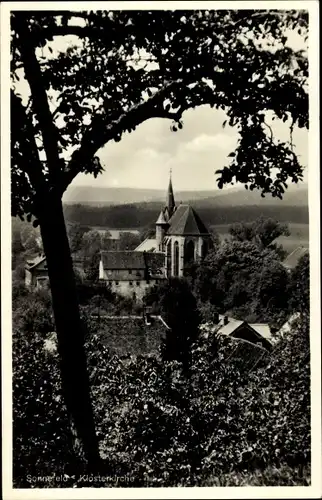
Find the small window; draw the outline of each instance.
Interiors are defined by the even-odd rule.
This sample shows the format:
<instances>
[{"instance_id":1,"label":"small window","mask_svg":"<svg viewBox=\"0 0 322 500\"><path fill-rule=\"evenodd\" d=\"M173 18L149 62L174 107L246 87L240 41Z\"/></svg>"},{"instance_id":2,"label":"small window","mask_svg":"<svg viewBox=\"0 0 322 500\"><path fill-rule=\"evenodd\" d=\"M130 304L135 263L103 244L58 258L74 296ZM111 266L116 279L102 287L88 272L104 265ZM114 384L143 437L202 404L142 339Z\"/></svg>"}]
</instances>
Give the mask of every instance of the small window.
<instances>
[{"instance_id":1,"label":"small window","mask_svg":"<svg viewBox=\"0 0 322 500\"><path fill-rule=\"evenodd\" d=\"M137 281L136 284L138 286L140 286L140 281Z\"/></svg>"},{"instance_id":2,"label":"small window","mask_svg":"<svg viewBox=\"0 0 322 500\"><path fill-rule=\"evenodd\" d=\"M119 281L115 281L115 285L119 285Z\"/></svg>"},{"instance_id":3,"label":"small window","mask_svg":"<svg viewBox=\"0 0 322 500\"><path fill-rule=\"evenodd\" d=\"M150 284L150 280L146 280L146 284Z\"/></svg>"},{"instance_id":4,"label":"small window","mask_svg":"<svg viewBox=\"0 0 322 500\"><path fill-rule=\"evenodd\" d=\"M131 281L129 281L129 285L132 286L133 284L133 282Z\"/></svg>"},{"instance_id":5,"label":"small window","mask_svg":"<svg viewBox=\"0 0 322 500\"><path fill-rule=\"evenodd\" d=\"M128 270L129 274L132 274L132 269L130 269Z\"/></svg>"}]
</instances>

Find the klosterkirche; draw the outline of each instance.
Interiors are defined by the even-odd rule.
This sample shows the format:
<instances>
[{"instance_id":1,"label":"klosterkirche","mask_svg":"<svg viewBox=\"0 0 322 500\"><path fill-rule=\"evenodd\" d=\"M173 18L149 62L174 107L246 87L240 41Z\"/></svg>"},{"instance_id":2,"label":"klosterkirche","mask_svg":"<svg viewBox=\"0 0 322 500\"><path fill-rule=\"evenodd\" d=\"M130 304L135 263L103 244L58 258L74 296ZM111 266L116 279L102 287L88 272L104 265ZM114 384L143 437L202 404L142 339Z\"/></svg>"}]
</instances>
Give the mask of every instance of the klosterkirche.
<instances>
[{"instance_id":1,"label":"klosterkirche","mask_svg":"<svg viewBox=\"0 0 322 500\"><path fill-rule=\"evenodd\" d=\"M191 206L186 204L175 205L171 176L168 188L166 206L162 209L156 222L155 238L147 238L133 251L105 251L101 252L99 275L100 279L108 282L114 292L141 300L149 287L170 277L183 277L186 269L191 262L199 261L205 257L211 245L211 235L199 216Z\"/></svg>"}]
</instances>

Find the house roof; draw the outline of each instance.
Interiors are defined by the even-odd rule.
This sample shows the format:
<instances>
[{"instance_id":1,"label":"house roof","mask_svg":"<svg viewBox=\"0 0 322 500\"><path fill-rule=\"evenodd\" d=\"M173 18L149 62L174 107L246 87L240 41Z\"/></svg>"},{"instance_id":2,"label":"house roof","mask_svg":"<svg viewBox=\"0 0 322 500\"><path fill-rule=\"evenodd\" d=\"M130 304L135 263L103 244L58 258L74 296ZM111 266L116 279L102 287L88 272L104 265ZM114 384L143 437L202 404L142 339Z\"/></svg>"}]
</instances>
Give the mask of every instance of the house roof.
<instances>
[{"instance_id":1,"label":"house roof","mask_svg":"<svg viewBox=\"0 0 322 500\"><path fill-rule=\"evenodd\" d=\"M279 337L280 336L283 336L288 334L292 331L294 323L300 318L300 314L301 313L297 312L293 314L292 314L288 320L284 323L278 332Z\"/></svg>"},{"instance_id":2,"label":"house roof","mask_svg":"<svg viewBox=\"0 0 322 500\"><path fill-rule=\"evenodd\" d=\"M220 328L218 329L218 333L222 335L230 335L240 327L240 326L245 322L241 320L237 320L232 318L228 318L228 322L225 326L222 321L220 322L221 324Z\"/></svg>"},{"instance_id":3,"label":"house roof","mask_svg":"<svg viewBox=\"0 0 322 500\"><path fill-rule=\"evenodd\" d=\"M43 255L39 255L33 259L27 260L26 264L29 270L30 270L36 267L41 263L46 260L46 257Z\"/></svg>"},{"instance_id":4,"label":"house roof","mask_svg":"<svg viewBox=\"0 0 322 500\"><path fill-rule=\"evenodd\" d=\"M135 251L101 251L101 258L104 269L145 269L146 267L144 256L144 252L139 252Z\"/></svg>"},{"instance_id":5,"label":"house roof","mask_svg":"<svg viewBox=\"0 0 322 500\"><path fill-rule=\"evenodd\" d=\"M101 259L104 270L137 269L149 270L151 274L160 274L159 272L164 266L164 254L153 252L143 252L145 251L138 252L135 250L131 251L101 251Z\"/></svg>"},{"instance_id":6,"label":"house roof","mask_svg":"<svg viewBox=\"0 0 322 500\"><path fill-rule=\"evenodd\" d=\"M143 242L139 244L137 248L135 248L135 251L144 252L151 252L155 250L157 246L156 241L156 239L146 238Z\"/></svg>"},{"instance_id":7,"label":"house roof","mask_svg":"<svg viewBox=\"0 0 322 500\"><path fill-rule=\"evenodd\" d=\"M309 250L307 247L303 247L299 246L294 251L289 254L283 262L283 264L286 268L291 269L295 268L299 261L301 257L303 257L307 252L308 254Z\"/></svg>"},{"instance_id":8,"label":"house roof","mask_svg":"<svg viewBox=\"0 0 322 500\"><path fill-rule=\"evenodd\" d=\"M244 324L248 326L254 330L258 334L265 339L271 341L272 337L270 329L268 324L260 323L256 324L251 324L246 322L242 320L238 320L228 316L228 322L225 326L224 321L224 315L219 315L219 321L218 325L213 325L210 328L211 331L215 331L219 334L229 336L233 334L240 326ZM207 329L209 330L209 325Z\"/></svg>"},{"instance_id":9,"label":"house roof","mask_svg":"<svg viewBox=\"0 0 322 500\"><path fill-rule=\"evenodd\" d=\"M171 235L202 235L209 234L209 232L204 224L198 215L195 211L191 206L182 204L178 206L178 207L169 221L170 227L166 234Z\"/></svg>"},{"instance_id":10,"label":"house roof","mask_svg":"<svg viewBox=\"0 0 322 500\"><path fill-rule=\"evenodd\" d=\"M267 340L271 341L272 337L272 335L268 324L249 324L250 327L254 329L257 333Z\"/></svg>"}]
</instances>

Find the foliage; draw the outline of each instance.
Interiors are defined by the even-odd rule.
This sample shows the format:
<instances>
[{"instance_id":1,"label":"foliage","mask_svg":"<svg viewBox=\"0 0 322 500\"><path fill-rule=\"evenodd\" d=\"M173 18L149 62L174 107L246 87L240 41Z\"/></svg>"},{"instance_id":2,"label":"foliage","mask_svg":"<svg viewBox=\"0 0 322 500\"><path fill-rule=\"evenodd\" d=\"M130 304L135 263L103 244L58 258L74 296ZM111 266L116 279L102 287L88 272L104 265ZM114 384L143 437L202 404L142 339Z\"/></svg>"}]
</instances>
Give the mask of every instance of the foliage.
<instances>
[{"instance_id":1,"label":"foliage","mask_svg":"<svg viewBox=\"0 0 322 500\"><path fill-rule=\"evenodd\" d=\"M71 223L67 224L67 233L69 241L70 248L71 254L76 253L80 251L82 249L83 235L90 231L90 228L86 226L76 223Z\"/></svg>"},{"instance_id":2,"label":"foliage","mask_svg":"<svg viewBox=\"0 0 322 500\"><path fill-rule=\"evenodd\" d=\"M253 242L263 248L269 248L276 251L282 260L286 257L286 255L282 247L273 242L282 235L289 236L290 232L287 224L283 224L271 218L264 218L263 216L256 219L255 221L247 223L238 223L234 224L230 227L229 232L233 239L239 241L248 241Z\"/></svg>"},{"instance_id":3,"label":"foliage","mask_svg":"<svg viewBox=\"0 0 322 500\"><path fill-rule=\"evenodd\" d=\"M140 235L129 232L120 232L118 243L118 250L133 250L140 244L141 240Z\"/></svg>"},{"instance_id":4,"label":"foliage","mask_svg":"<svg viewBox=\"0 0 322 500\"><path fill-rule=\"evenodd\" d=\"M205 104L226 111L230 126L237 126L240 136L237 150L231 154L231 164L220 171L219 187L234 180L241 182L252 189L260 188L263 194L270 192L275 196L282 197L288 178L297 183L302 177L302 167L293 151L292 140L280 143L266 131L265 112L270 109L276 118L285 121L291 119L291 128L308 126L308 96L306 90L308 63L303 51L296 51L287 46L287 29L298 30L304 38L307 34L308 24L306 11L265 11L215 10L211 11L163 11L162 15L148 11L59 13L15 12L12 16L12 122L23 124L12 129L12 166L13 214L33 213L37 216L36 192L47 184L62 193L80 171L97 175L103 170L96 153L109 140L119 141L125 131L132 131L143 121L152 117L164 117L174 120L173 131L182 128L181 116L186 109ZM79 44L69 48L64 52L54 53L40 61L35 54L57 36L75 34L79 39ZM32 92L32 105L29 110L23 106L17 91L18 70L23 67ZM49 166L47 170L38 163L29 180L27 175L37 147L45 149ZM56 110L49 115L50 107L45 91L55 94ZM44 144L40 146L34 139L40 128L44 137ZM152 64L140 64L143 50ZM63 159L62 152L75 148L67 161ZM148 37L142 36L145 26L151 26ZM270 175L272 168L279 169L274 181ZM37 120L36 129L32 121L36 114ZM251 31L252 37L245 36Z\"/></svg>"},{"instance_id":5,"label":"foliage","mask_svg":"<svg viewBox=\"0 0 322 500\"><path fill-rule=\"evenodd\" d=\"M200 319L198 310L196 300L190 289L188 282L186 280L177 278L169 278L166 282L159 285L155 285L145 298L146 305L151 305L156 302L162 317L165 321L169 328L166 337L163 353L163 358L167 360L175 360L188 362L191 344L197 336Z\"/></svg>"},{"instance_id":6,"label":"foliage","mask_svg":"<svg viewBox=\"0 0 322 500\"><path fill-rule=\"evenodd\" d=\"M65 409L62 402L60 375L57 352L49 347L56 344L48 336L36 332L48 330L45 324L39 324L42 319L39 315L38 323L34 323L33 329L29 329L29 324L23 324L19 320L19 326L15 325L13 336L13 447L13 467L14 487L26 488L35 487L58 487L63 485L48 483L32 483L32 478L42 476L52 476L54 471L57 475L68 473L75 465L71 442L67 433L68 421ZM27 307L32 307L30 302Z\"/></svg>"},{"instance_id":7,"label":"foliage","mask_svg":"<svg viewBox=\"0 0 322 500\"><path fill-rule=\"evenodd\" d=\"M32 292L27 291L24 286L20 285L17 289L13 288L14 309L13 314L13 327L14 331L22 331L32 335L32 332L43 333L51 332L54 330L54 326L51 301L50 292L47 290L39 290Z\"/></svg>"},{"instance_id":8,"label":"foliage","mask_svg":"<svg viewBox=\"0 0 322 500\"><path fill-rule=\"evenodd\" d=\"M155 237L155 222L160 212L160 207L158 203L156 207L153 201L145 204L119 205L117 206L104 206L96 207L84 205L67 205L64 207L65 217L68 221L73 221L93 226L97 226L113 228L131 228L141 230L141 240ZM197 201L193 203L202 220L209 226L216 225L231 224L244 221L251 222L255 220L258 214L258 207L253 205L235 206L219 206L215 203L209 202L209 206L205 206ZM286 223L294 222L295 223L308 224L308 206L303 206L285 205L282 201L277 205L262 205L261 212L268 218L273 218Z\"/></svg>"},{"instance_id":9,"label":"foliage","mask_svg":"<svg viewBox=\"0 0 322 500\"><path fill-rule=\"evenodd\" d=\"M294 311L299 311L308 314L310 309L310 262L309 253L307 253L301 257L296 267L291 271L290 288L291 301L291 305Z\"/></svg>"},{"instance_id":10,"label":"foliage","mask_svg":"<svg viewBox=\"0 0 322 500\"><path fill-rule=\"evenodd\" d=\"M308 484L310 464L310 364L308 323L304 317L290 334L278 341L271 357L261 349L245 342L222 340L213 333L201 333L192 348L190 369L188 379L181 363L174 361L165 361L155 354L134 356L124 344L122 351L115 350L109 324L107 338L94 321L88 325L91 332L86 341L86 347L97 431L100 439L101 454L108 462L106 475L128 476L132 478L128 486L193 486L259 484L272 485ZM61 399L55 339L52 334L38 334L15 330L13 347L14 361L14 479L16 487L45 486L39 483L32 485L26 482L26 470L32 474L68 474L64 487L90 486L71 477L80 470L73 460L66 432L66 415ZM143 324L130 322L126 334L132 331L137 340L136 353L145 352L140 343L140 334ZM125 325L113 323L114 343ZM96 486L112 486L111 481Z\"/></svg>"},{"instance_id":11,"label":"foliage","mask_svg":"<svg viewBox=\"0 0 322 500\"><path fill-rule=\"evenodd\" d=\"M272 250L267 248L263 249L254 243L247 241L233 241L225 241L218 250L210 253L197 270L193 280L194 292L199 302L204 303L209 303L216 307L218 311L223 313L228 310L233 315L247 320L246 316L251 315L257 321L272 321L272 315L278 314L280 310L288 310L287 294L288 284L288 274L280 262L278 255Z\"/></svg>"}]
</instances>

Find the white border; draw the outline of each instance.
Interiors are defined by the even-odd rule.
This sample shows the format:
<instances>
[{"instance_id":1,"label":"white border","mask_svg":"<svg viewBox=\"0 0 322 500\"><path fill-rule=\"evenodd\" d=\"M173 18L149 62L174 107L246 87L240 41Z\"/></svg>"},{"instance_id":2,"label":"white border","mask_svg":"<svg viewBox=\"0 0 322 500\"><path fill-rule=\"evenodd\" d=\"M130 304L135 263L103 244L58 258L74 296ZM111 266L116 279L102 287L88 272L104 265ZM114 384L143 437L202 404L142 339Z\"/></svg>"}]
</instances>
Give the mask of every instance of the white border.
<instances>
[{"instance_id":1,"label":"white border","mask_svg":"<svg viewBox=\"0 0 322 500\"><path fill-rule=\"evenodd\" d=\"M320 304L320 202L319 161L319 40L319 5L317 0L299 1L240 1L183 1L93 2L6 2L1 5L1 201L1 292L2 368L2 425L3 445L2 449L3 479L4 500L44 499L133 498L315 498L321 497L321 333ZM126 9L130 10L143 9L218 9L222 8L245 9L261 8L266 9L308 9L310 17L309 58L310 68L310 120L309 143L309 204L311 280L311 365L312 369L311 384L312 412L312 485L308 487L255 487L159 488L121 488L47 489L12 489L12 400L11 381L12 375L11 358L11 239L10 188L10 130L9 97L10 82L9 61L10 54L9 37L9 16L11 10L82 10L88 8L92 10L101 9Z\"/></svg>"}]
</instances>

